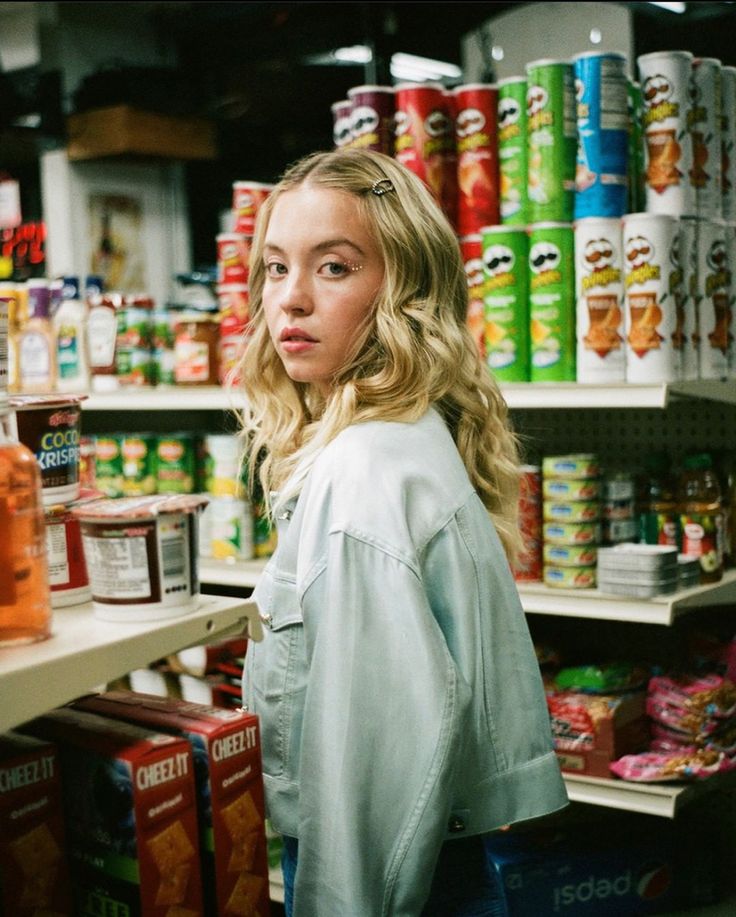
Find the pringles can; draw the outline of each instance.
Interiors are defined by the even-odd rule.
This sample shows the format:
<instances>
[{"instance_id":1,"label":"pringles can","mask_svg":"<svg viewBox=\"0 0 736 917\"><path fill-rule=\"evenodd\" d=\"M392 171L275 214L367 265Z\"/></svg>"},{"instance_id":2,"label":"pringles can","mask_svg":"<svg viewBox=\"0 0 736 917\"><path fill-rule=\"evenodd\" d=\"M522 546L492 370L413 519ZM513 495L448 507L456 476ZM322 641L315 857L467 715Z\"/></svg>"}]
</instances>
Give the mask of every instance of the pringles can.
<instances>
[{"instance_id":1,"label":"pringles can","mask_svg":"<svg viewBox=\"0 0 736 917\"><path fill-rule=\"evenodd\" d=\"M621 383L625 381L622 233L620 219L588 217L577 221L574 226L576 295L576 337L577 341L576 362L577 381L583 383Z\"/></svg>"},{"instance_id":2,"label":"pringles can","mask_svg":"<svg viewBox=\"0 0 736 917\"><path fill-rule=\"evenodd\" d=\"M392 155L394 142L393 133L395 105L394 90L392 86L362 85L349 89L347 94L351 107L350 119L351 135L351 147L374 151Z\"/></svg>"},{"instance_id":3,"label":"pringles can","mask_svg":"<svg viewBox=\"0 0 736 917\"><path fill-rule=\"evenodd\" d=\"M528 144L526 98L527 82L524 76L506 78L498 82L498 143L500 194L500 219L503 224L516 225L526 225L528 221L528 200L527 196L528 174Z\"/></svg>"},{"instance_id":4,"label":"pringles can","mask_svg":"<svg viewBox=\"0 0 736 917\"><path fill-rule=\"evenodd\" d=\"M348 99L342 99L330 105L333 122L333 141L335 149L345 148L350 147L352 140L352 102Z\"/></svg>"},{"instance_id":5,"label":"pringles can","mask_svg":"<svg viewBox=\"0 0 736 917\"><path fill-rule=\"evenodd\" d=\"M217 254L217 284L247 284L249 275L250 237L245 233L221 233L216 236Z\"/></svg>"},{"instance_id":6,"label":"pringles can","mask_svg":"<svg viewBox=\"0 0 736 917\"><path fill-rule=\"evenodd\" d=\"M528 255L528 236L524 227L504 226L488 226L481 229L484 279L484 326L486 363L500 382L525 382L530 380L529 316L528 286L529 282Z\"/></svg>"},{"instance_id":7,"label":"pringles can","mask_svg":"<svg viewBox=\"0 0 736 917\"><path fill-rule=\"evenodd\" d=\"M688 124L689 92L693 55L686 51L661 51L637 57L644 109L643 120L646 169L646 208L648 212L676 215L675 216L696 214L695 190L690 181L690 173L693 165L692 148Z\"/></svg>"},{"instance_id":8,"label":"pringles can","mask_svg":"<svg viewBox=\"0 0 736 917\"><path fill-rule=\"evenodd\" d=\"M513 571L516 582L541 582L543 569L542 556L542 507L541 490L542 482L541 467L532 465L521 465L520 470L520 488L518 508L519 526L523 543L523 547L516 561Z\"/></svg>"},{"instance_id":9,"label":"pringles can","mask_svg":"<svg viewBox=\"0 0 736 917\"><path fill-rule=\"evenodd\" d=\"M683 312L682 335L682 352L680 374L682 380L691 381L699 379L699 328L698 313L701 296L699 283L698 254L700 220L696 217L688 216L679 219L679 251L682 270L682 292Z\"/></svg>"},{"instance_id":10,"label":"pringles can","mask_svg":"<svg viewBox=\"0 0 736 917\"><path fill-rule=\"evenodd\" d=\"M626 212L639 212L645 209L646 194L645 187L646 173L642 127L643 111L643 99L640 83L629 79L627 83L627 92L629 119L628 124L627 205Z\"/></svg>"},{"instance_id":11,"label":"pringles can","mask_svg":"<svg viewBox=\"0 0 736 917\"><path fill-rule=\"evenodd\" d=\"M593 217L621 217L627 210L628 92L625 55L618 53L585 52L573 58L578 133L574 207L575 218Z\"/></svg>"},{"instance_id":12,"label":"pringles can","mask_svg":"<svg viewBox=\"0 0 736 917\"><path fill-rule=\"evenodd\" d=\"M273 185L252 181L235 181L233 185L232 208L235 220L233 233L250 236L254 233L257 214L273 188Z\"/></svg>"},{"instance_id":13,"label":"pringles can","mask_svg":"<svg viewBox=\"0 0 736 917\"><path fill-rule=\"evenodd\" d=\"M696 212L700 217L719 218L722 213L721 186L721 62L713 58L695 58L692 62L691 85L691 106L688 119L692 142L693 160L690 179L695 190Z\"/></svg>"},{"instance_id":14,"label":"pringles can","mask_svg":"<svg viewBox=\"0 0 736 917\"><path fill-rule=\"evenodd\" d=\"M572 224L549 222L530 226L529 248L531 368L530 376L531 382L552 381L575 381L576 375L574 248Z\"/></svg>"},{"instance_id":15,"label":"pringles can","mask_svg":"<svg viewBox=\"0 0 736 917\"><path fill-rule=\"evenodd\" d=\"M699 367L701 379L726 379L728 375L728 359L731 341L731 268L729 263L725 223L721 220L701 220L699 225L698 258L701 298L699 304Z\"/></svg>"},{"instance_id":16,"label":"pringles can","mask_svg":"<svg viewBox=\"0 0 736 917\"><path fill-rule=\"evenodd\" d=\"M484 84L471 84L457 87L453 90L456 108L455 127L458 185L457 230L460 235L479 233L484 226L499 223L499 178L497 128L498 92L496 85Z\"/></svg>"},{"instance_id":17,"label":"pringles can","mask_svg":"<svg viewBox=\"0 0 736 917\"><path fill-rule=\"evenodd\" d=\"M626 381L634 383L659 383L676 381L678 376L673 336L676 326L676 298L670 293L669 277L672 249L677 228L677 220L669 214L640 213L626 215L623 220L625 297L626 305Z\"/></svg>"},{"instance_id":18,"label":"pringles can","mask_svg":"<svg viewBox=\"0 0 736 917\"><path fill-rule=\"evenodd\" d=\"M721 70L721 182L722 215L727 221L736 220L736 67L724 66Z\"/></svg>"},{"instance_id":19,"label":"pringles can","mask_svg":"<svg viewBox=\"0 0 736 917\"><path fill-rule=\"evenodd\" d=\"M528 194L530 223L553 221L570 222L573 216L575 183L577 135L576 107L572 64L568 61L540 60L527 64Z\"/></svg>"},{"instance_id":20,"label":"pringles can","mask_svg":"<svg viewBox=\"0 0 736 917\"><path fill-rule=\"evenodd\" d=\"M485 336L484 293L485 283L482 253L482 234L472 234L460 238L460 247L465 269L468 288L468 302L467 323L472 336L475 341L480 355L485 360Z\"/></svg>"}]
</instances>

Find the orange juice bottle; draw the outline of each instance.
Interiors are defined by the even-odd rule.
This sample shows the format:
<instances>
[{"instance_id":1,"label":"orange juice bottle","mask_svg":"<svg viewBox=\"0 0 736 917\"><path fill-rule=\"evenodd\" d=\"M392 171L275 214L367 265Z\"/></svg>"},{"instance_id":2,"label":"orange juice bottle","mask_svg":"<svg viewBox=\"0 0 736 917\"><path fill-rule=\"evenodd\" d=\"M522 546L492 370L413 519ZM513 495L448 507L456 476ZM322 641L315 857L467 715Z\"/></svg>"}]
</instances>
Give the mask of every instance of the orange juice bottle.
<instances>
[{"instance_id":1,"label":"orange juice bottle","mask_svg":"<svg viewBox=\"0 0 736 917\"><path fill-rule=\"evenodd\" d=\"M36 458L30 450L15 439L12 433L7 398L0 393L0 646L29 643L45 639L50 635L51 613L51 601L46 548L45 518L43 509L40 471Z\"/></svg>"}]
</instances>

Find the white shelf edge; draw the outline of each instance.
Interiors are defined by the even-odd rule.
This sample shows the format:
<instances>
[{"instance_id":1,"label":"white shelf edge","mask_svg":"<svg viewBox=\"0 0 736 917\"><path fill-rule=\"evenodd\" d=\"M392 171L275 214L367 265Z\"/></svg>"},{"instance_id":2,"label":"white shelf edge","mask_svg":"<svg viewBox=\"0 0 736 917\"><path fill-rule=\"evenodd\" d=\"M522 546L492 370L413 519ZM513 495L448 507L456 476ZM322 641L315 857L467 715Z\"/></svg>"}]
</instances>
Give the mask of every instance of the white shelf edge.
<instances>
[{"instance_id":1,"label":"white shelf edge","mask_svg":"<svg viewBox=\"0 0 736 917\"><path fill-rule=\"evenodd\" d=\"M109 392L92 392L82 403L82 410L90 411L203 410L223 411L238 410L242 405L243 397L241 392L217 386L183 386L129 387Z\"/></svg>"},{"instance_id":2,"label":"white shelf edge","mask_svg":"<svg viewBox=\"0 0 736 917\"><path fill-rule=\"evenodd\" d=\"M233 562L225 560L215 560L210 558L200 557L199 562L199 576L201 584L208 585L232 586L244 588L253 588L257 585L259 577L268 559L241 560Z\"/></svg>"},{"instance_id":3,"label":"white shelf edge","mask_svg":"<svg viewBox=\"0 0 736 917\"><path fill-rule=\"evenodd\" d=\"M262 632L255 604L249 600L201 595L192 610L176 617L150 622L109 622L95 618L91 603L54 609L51 638L33 644L0 649L0 684L7 702L0 705L0 733L130 672L188 646L211 641L229 633L244 633L247 629L254 639L259 639Z\"/></svg>"}]
</instances>

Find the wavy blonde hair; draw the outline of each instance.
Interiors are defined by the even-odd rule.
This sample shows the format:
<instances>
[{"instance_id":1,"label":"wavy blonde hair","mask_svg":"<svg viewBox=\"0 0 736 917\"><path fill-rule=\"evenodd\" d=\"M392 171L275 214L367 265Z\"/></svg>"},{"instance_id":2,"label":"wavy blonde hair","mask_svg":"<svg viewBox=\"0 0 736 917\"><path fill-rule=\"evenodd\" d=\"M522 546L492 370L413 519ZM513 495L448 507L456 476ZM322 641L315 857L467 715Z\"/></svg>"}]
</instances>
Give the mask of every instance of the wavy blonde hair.
<instances>
[{"instance_id":1,"label":"wavy blonde hair","mask_svg":"<svg viewBox=\"0 0 736 917\"><path fill-rule=\"evenodd\" d=\"M471 480L493 520L509 559L513 560L520 546L517 518L519 458L516 438L510 428L507 408L495 381L481 359L467 325L468 289L464 266L456 235L423 182L390 156L361 150L336 150L310 155L289 168L260 210L252 243L250 281L251 336L240 367L247 405L242 417L246 459L253 488L256 468L264 494L287 488L284 497L296 494L317 453L343 429L354 423L377 419L410 422L418 419L434 404L448 425ZM384 260L384 280L366 326L357 332L354 348L335 376L331 392L325 400L313 386L290 380L271 342L262 306L265 272L262 250L271 214L280 194L304 184L347 192L355 196L356 217L368 228ZM388 178L395 189L381 196L371 193L372 183Z\"/></svg>"}]
</instances>

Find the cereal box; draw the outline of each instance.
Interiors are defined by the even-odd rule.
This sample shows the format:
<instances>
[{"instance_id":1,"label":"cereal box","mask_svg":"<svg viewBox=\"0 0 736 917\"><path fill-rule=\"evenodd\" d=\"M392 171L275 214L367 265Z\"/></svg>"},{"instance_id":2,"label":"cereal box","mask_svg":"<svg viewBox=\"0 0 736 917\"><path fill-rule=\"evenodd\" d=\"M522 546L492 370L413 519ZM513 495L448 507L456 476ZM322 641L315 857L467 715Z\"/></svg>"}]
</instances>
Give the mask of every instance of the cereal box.
<instances>
[{"instance_id":1,"label":"cereal box","mask_svg":"<svg viewBox=\"0 0 736 917\"><path fill-rule=\"evenodd\" d=\"M268 871L264 817L264 805L258 718L253 714L203 705L182 700L130 692L109 692L99 695L91 695L75 702L75 707L185 737L191 743L194 756L201 835L202 868L207 916L232 915L236 917L265 917L270 913Z\"/></svg>"},{"instance_id":2,"label":"cereal box","mask_svg":"<svg viewBox=\"0 0 736 917\"><path fill-rule=\"evenodd\" d=\"M10 731L0 737L0 913L12 917L29 917L40 914L68 917L72 915L68 870L65 850L58 753L55 745Z\"/></svg>"},{"instance_id":3,"label":"cereal box","mask_svg":"<svg viewBox=\"0 0 736 917\"><path fill-rule=\"evenodd\" d=\"M69 850L75 917L98 917L103 914L130 917L204 917L202 895L193 757L190 743L180 738L66 707L48 713L24 725L22 730L55 742L59 749L64 796L65 826Z\"/></svg>"}]
</instances>

